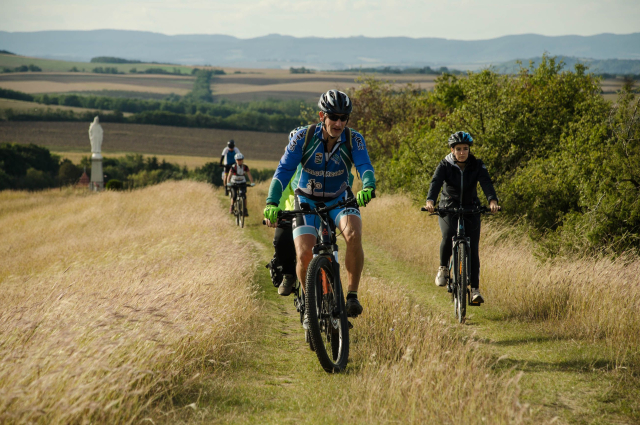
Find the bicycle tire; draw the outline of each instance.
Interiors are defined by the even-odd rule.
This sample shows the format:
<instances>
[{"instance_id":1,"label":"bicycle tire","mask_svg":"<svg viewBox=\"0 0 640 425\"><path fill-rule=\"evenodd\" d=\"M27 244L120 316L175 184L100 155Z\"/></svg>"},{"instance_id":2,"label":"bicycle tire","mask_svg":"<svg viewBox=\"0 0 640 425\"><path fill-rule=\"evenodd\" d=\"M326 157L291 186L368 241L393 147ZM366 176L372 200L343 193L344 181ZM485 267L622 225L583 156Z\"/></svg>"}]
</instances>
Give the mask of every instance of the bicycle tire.
<instances>
[{"instance_id":1,"label":"bicycle tire","mask_svg":"<svg viewBox=\"0 0 640 425\"><path fill-rule=\"evenodd\" d=\"M466 246L463 242L458 245L458 254L457 259L458 263L456 266L459 278L457 286L457 318L460 323L464 323L466 318L466 304L467 294L468 272L468 262Z\"/></svg>"},{"instance_id":2,"label":"bicycle tire","mask_svg":"<svg viewBox=\"0 0 640 425\"><path fill-rule=\"evenodd\" d=\"M244 199L245 198L241 197L238 200L238 212L240 223L240 227L243 228L244 226L244 211L245 207L244 203Z\"/></svg>"},{"instance_id":3,"label":"bicycle tire","mask_svg":"<svg viewBox=\"0 0 640 425\"><path fill-rule=\"evenodd\" d=\"M234 205L233 208L233 212L235 217L236 223L236 225L240 226L239 225L238 207L238 199L235 199Z\"/></svg>"},{"instance_id":4,"label":"bicycle tire","mask_svg":"<svg viewBox=\"0 0 640 425\"><path fill-rule=\"evenodd\" d=\"M307 314L309 321L309 334L318 359L324 370L329 373L336 373L345 369L347 364L349 351L349 333L344 296L339 280L334 278L332 263L326 256L316 256L309 264L306 281L305 294ZM338 317L334 317L333 312L336 307L340 310Z\"/></svg>"}]
</instances>

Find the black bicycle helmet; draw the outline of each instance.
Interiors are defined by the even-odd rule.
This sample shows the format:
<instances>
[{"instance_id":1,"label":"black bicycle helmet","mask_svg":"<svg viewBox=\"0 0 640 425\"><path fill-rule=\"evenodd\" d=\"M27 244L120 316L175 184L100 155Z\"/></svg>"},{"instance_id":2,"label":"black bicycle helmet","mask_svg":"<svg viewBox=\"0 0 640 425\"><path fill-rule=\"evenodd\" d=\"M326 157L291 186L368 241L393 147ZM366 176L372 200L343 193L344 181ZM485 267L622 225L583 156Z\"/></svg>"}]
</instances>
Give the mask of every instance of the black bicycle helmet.
<instances>
[{"instance_id":1,"label":"black bicycle helmet","mask_svg":"<svg viewBox=\"0 0 640 425\"><path fill-rule=\"evenodd\" d=\"M467 144L471 146L473 142L473 139L469 133L461 131L452 134L448 140L449 147L453 147L458 144Z\"/></svg>"},{"instance_id":2,"label":"black bicycle helmet","mask_svg":"<svg viewBox=\"0 0 640 425\"><path fill-rule=\"evenodd\" d=\"M336 90L330 90L323 94L322 94L319 100L318 105L321 111L325 113L344 114L349 115L352 110L352 104L346 93Z\"/></svg>"},{"instance_id":3,"label":"black bicycle helmet","mask_svg":"<svg viewBox=\"0 0 640 425\"><path fill-rule=\"evenodd\" d=\"M233 139L232 139L228 141L227 145L229 149L233 149L235 147L235 143Z\"/></svg>"}]
</instances>

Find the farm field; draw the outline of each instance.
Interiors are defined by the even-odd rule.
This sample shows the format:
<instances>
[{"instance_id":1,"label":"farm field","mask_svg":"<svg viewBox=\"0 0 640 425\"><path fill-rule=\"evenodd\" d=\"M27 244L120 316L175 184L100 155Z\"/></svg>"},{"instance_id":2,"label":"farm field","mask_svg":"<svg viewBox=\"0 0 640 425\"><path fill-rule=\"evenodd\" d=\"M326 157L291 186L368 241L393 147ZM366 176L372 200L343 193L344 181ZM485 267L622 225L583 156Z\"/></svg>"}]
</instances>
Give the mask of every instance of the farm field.
<instances>
[{"instance_id":1,"label":"farm field","mask_svg":"<svg viewBox=\"0 0 640 425\"><path fill-rule=\"evenodd\" d=\"M210 158L214 161L218 161L221 153L229 139L234 139L237 146L247 158L247 163L251 164L254 158L271 163L279 161L287 141L288 134L229 130L190 128L148 125L109 123L103 123L104 137L102 148L105 154L126 152L146 154L153 154L158 156L169 155ZM0 143L7 142L25 144L33 143L60 152L77 152L82 155L90 151L88 135L89 123L75 122L22 122L0 121Z\"/></svg>"},{"instance_id":2,"label":"farm field","mask_svg":"<svg viewBox=\"0 0 640 425\"><path fill-rule=\"evenodd\" d=\"M311 74L291 74L289 70L273 69L248 69L228 68L225 75L217 75L212 80L212 89L214 96L233 101L246 101L271 99L317 101L318 95L332 87L343 89L350 87L359 86L357 73L318 72ZM125 74L123 75L82 72L28 72L0 74L0 87L28 93L75 93L90 92L94 94L103 90L114 92L132 92L157 94L168 94L172 93L183 95L191 90L194 78L189 76ZM411 82L423 89L430 89L434 87L436 77L432 75L385 75L377 74L376 78L395 81L398 86ZM0 55L0 67L4 56Z\"/></svg>"},{"instance_id":3,"label":"farm field","mask_svg":"<svg viewBox=\"0 0 640 425\"><path fill-rule=\"evenodd\" d=\"M132 67L141 70L150 67L160 67L172 72L174 66L149 64L116 64L82 63L59 61L7 55L0 55L0 66L12 67L32 63L41 67L45 72L9 73L0 75L0 87L30 93L76 93L99 94L103 91L114 93L137 93L142 97L156 97L173 93L183 95L191 90L194 78L189 75L179 76L171 75L133 74L127 73ZM270 99L316 101L319 94L331 87L342 89L359 86L357 73L323 72L316 72L312 74L291 74L287 69L259 69L223 68L227 75L217 75L212 80L212 90L215 97L233 101L246 101ZM419 88L428 90L434 88L436 75L428 75L374 74L377 79L394 81L397 86L413 83ZM623 83L621 78L603 80L602 87L604 96L609 100L615 100ZM124 75L88 73L96 66L117 67ZM192 67L179 66L182 72L190 74ZM67 72L73 66L86 72Z\"/></svg>"},{"instance_id":4,"label":"farm field","mask_svg":"<svg viewBox=\"0 0 640 425\"><path fill-rule=\"evenodd\" d=\"M123 72L127 73L131 68L136 68L140 71L150 68L162 68L171 73L175 68L188 75L191 73L192 67L182 65L160 64L143 63L139 64L123 64L78 62L38 58L16 55L12 55L0 54L0 67L15 68L22 65L28 65L32 64L41 68L43 72L68 72L74 67L80 71L90 72L93 68L100 67L106 67L117 68L119 72Z\"/></svg>"},{"instance_id":5,"label":"farm field","mask_svg":"<svg viewBox=\"0 0 640 425\"><path fill-rule=\"evenodd\" d=\"M113 91L145 92L159 94L169 94L173 93L183 95L189 92L192 88L194 78L189 76L145 75L120 75L85 73L43 73L16 73L0 74L0 87L27 93L62 93L106 90Z\"/></svg>"},{"instance_id":6,"label":"farm field","mask_svg":"<svg viewBox=\"0 0 640 425\"><path fill-rule=\"evenodd\" d=\"M0 74L0 87L32 94L43 93L73 93L112 96L136 96L144 98L161 98L172 93L185 96L192 88L194 78L189 76L159 75L139 75L135 74L115 75L108 74L56 72L43 73L16 73ZM312 74L290 74L288 70L252 70L226 69L227 75L217 75L212 80L212 91L215 97L232 101L246 101L270 99L316 101L319 94L331 87L342 89L359 86L358 74L348 73L319 72ZM395 85L399 87L411 82L421 89L431 90L435 85L435 75L392 75L376 74L377 79L394 81ZM603 80L602 84L603 96L609 100L615 100L623 82L621 78Z\"/></svg>"},{"instance_id":7,"label":"farm field","mask_svg":"<svg viewBox=\"0 0 640 425\"><path fill-rule=\"evenodd\" d=\"M185 166L189 169L194 169L202 166L209 162L213 162L218 163L220 156L214 157L185 156L183 155L167 155L151 153L141 153L144 157L151 156L155 156L160 161L164 160L169 163L178 164L180 167ZM77 164L81 161L83 157L87 157L91 155L89 145L87 144L86 152L50 149L51 152L59 155L62 159L66 158ZM278 166L278 161L272 161L248 158L244 163L252 169L274 169ZM109 152L103 154L110 158L114 157L116 158L121 157L134 152Z\"/></svg>"},{"instance_id":8,"label":"farm field","mask_svg":"<svg viewBox=\"0 0 640 425\"><path fill-rule=\"evenodd\" d=\"M90 109L57 105L44 105L32 102L0 98L0 119L4 115L3 110L10 109L20 112L33 111L41 111L49 109L56 110L66 110L73 111L77 113L83 113L87 111L93 111ZM128 116L133 115L130 113L123 113L123 116Z\"/></svg>"}]
</instances>

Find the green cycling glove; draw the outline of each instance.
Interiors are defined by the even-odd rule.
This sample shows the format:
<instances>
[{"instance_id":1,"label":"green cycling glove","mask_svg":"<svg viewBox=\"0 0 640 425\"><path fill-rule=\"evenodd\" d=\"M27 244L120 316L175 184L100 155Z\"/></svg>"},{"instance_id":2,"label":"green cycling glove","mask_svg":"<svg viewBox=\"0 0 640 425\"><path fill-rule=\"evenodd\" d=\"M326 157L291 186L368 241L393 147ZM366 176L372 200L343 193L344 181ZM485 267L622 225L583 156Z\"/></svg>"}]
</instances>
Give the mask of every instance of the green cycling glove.
<instances>
[{"instance_id":1,"label":"green cycling glove","mask_svg":"<svg viewBox=\"0 0 640 425\"><path fill-rule=\"evenodd\" d=\"M364 207L371 201L373 189L371 188L366 188L356 193L356 199L359 207Z\"/></svg>"},{"instance_id":2,"label":"green cycling glove","mask_svg":"<svg viewBox=\"0 0 640 425\"><path fill-rule=\"evenodd\" d=\"M276 223L278 219L278 214L281 210L282 209L275 205L267 205L263 212L264 217L272 223Z\"/></svg>"}]
</instances>

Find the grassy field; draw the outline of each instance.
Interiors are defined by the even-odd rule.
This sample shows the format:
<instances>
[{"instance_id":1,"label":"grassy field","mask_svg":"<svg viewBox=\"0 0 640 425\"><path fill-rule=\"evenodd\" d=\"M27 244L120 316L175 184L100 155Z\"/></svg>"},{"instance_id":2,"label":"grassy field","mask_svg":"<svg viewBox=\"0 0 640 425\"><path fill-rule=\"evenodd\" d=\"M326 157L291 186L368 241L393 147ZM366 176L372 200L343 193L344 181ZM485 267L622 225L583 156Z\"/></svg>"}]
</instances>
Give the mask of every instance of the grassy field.
<instances>
[{"instance_id":1,"label":"grassy field","mask_svg":"<svg viewBox=\"0 0 640 425\"><path fill-rule=\"evenodd\" d=\"M198 182L167 183L135 192L93 193L55 190L37 193L0 192L0 277L2 310L0 324L0 423L142 423L147 416L161 417L177 407L197 403L204 379L223 365L238 361L235 351L250 336L259 307L251 279L257 258L246 248L247 240L237 228L219 219L226 214L209 186Z\"/></svg>"},{"instance_id":2,"label":"grassy field","mask_svg":"<svg viewBox=\"0 0 640 425\"><path fill-rule=\"evenodd\" d=\"M234 139L237 146L246 157L249 165L255 160L270 162L279 161L287 141L287 134L229 130L189 128L147 125L103 123L104 141L102 147L104 154L127 152L147 154L187 156L209 158L214 161L219 161L220 156L229 139ZM89 123L73 122L14 122L0 121L0 143L8 142L25 144L32 143L43 146L55 151L66 152L77 152L83 155L90 151L88 132Z\"/></svg>"}]
</instances>

